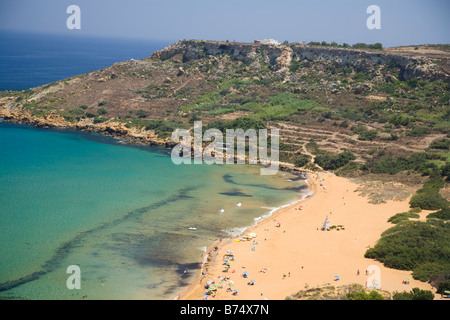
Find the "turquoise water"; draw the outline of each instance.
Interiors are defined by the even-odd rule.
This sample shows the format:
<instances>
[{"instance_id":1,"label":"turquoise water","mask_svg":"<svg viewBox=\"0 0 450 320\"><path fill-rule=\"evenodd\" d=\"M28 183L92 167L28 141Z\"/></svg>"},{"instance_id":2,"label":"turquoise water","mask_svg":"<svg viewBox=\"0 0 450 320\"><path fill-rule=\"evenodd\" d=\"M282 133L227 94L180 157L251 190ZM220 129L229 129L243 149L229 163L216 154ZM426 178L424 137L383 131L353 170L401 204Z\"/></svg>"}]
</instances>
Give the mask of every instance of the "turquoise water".
<instances>
[{"instance_id":1,"label":"turquoise water","mask_svg":"<svg viewBox=\"0 0 450 320\"><path fill-rule=\"evenodd\" d=\"M111 138L93 134L33 128L0 122L0 299L80 299L87 294L89 299L168 299L198 274L201 263L201 253L215 240L226 237L254 223L257 218L270 213L270 209L299 199L304 186L301 180L289 174L280 172L274 176L260 176L258 167L246 165L173 165L167 150L162 149L120 145ZM69 290L66 286L67 275L66 270L69 265L78 265L81 270L81 290Z\"/></svg>"}]
</instances>

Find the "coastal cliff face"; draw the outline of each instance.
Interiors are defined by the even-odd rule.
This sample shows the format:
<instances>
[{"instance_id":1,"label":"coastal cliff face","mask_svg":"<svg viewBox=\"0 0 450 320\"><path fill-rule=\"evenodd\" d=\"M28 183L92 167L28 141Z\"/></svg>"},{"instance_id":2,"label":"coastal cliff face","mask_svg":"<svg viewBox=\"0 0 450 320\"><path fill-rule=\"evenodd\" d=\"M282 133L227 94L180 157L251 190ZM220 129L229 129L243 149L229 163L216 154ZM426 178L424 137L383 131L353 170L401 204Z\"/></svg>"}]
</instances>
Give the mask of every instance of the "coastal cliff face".
<instances>
[{"instance_id":1,"label":"coastal cliff face","mask_svg":"<svg viewBox=\"0 0 450 320\"><path fill-rule=\"evenodd\" d=\"M63 117L57 114L48 114L41 117L35 116L27 112L17 111L9 111L3 108L0 108L0 119L16 123L33 126L39 128L63 128L80 130L88 132L93 132L111 136L119 139L125 142L130 143L157 146L162 146L168 148L172 147L176 144L168 139L162 139L150 131L133 128L128 128L122 123L115 121L110 121L106 123L94 124L91 122L82 121L82 120L75 123L68 121Z\"/></svg>"},{"instance_id":2,"label":"coastal cliff face","mask_svg":"<svg viewBox=\"0 0 450 320\"><path fill-rule=\"evenodd\" d=\"M283 70L289 67L292 60L298 61L323 62L331 63L336 67L340 67L350 65L356 67L359 71L364 71L376 65L389 65L400 68L400 75L402 79L407 80L414 78L433 80L443 79L448 81L449 75L439 68L428 58L418 58L360 50L339 48L321 47L314 47L303 45L274 45L243 43L234 43L214 41L183 40L169 46L163 50L155 52L151 57L162 60L171 60L177 62L186 62L203 58L208 55L215 56L226 54L237 60L250 64L258 57L274 66L274 71Z\"/></svg>"}]
</instances>

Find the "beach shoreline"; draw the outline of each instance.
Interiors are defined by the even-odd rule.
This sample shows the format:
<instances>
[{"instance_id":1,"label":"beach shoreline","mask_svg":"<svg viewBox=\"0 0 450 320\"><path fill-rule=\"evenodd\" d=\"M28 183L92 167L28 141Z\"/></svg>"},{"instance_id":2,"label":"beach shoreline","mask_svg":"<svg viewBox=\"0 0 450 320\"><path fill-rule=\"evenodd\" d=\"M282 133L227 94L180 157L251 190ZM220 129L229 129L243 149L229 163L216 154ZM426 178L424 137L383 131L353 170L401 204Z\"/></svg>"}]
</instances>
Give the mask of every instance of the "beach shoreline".
<instances>
[{"instance_id":1,"label":"beach shoreline","mask_svg":"<svg viewBox=\"0 0 450 320\"><path fill-rule=\"evenodd\" d=\"M328 285L337 286L355 284L366 286L376 275L379 286L390 293L408 291L415 287L425 290L431 290L430 284L412 279L412 272L386 268L378 261L364 257L365 251L377 242L383 232L394 225L386 221L395 214L409 210L409 197L404 200L391 200L381 204L370 204L366 196L359 195L356 190L360 185L346 178L340 177L328 172L309 172L306 182L312 194L290 205L281 207L270 216L256 223L245 230L244 234L257 234L248 241L237 241L242 235L217 241L210 245L202 256L202 267L198 275L194 277L188 286L181 289L173 298L179 300L257 300L262 299L281 300L301 290ZM205 296L207 280L217 286L211 295ZM331 231L322 231L321 228L326 218L330 219ZM370 274L372 269L378 270L377 274ZM228 272L224 272L224 266L228 265ZM223 257L234 257L227 261ZM254 285L248 285L252 279ZM237 290L237 295L231 294Z\"/></svg>"}]
</instances>

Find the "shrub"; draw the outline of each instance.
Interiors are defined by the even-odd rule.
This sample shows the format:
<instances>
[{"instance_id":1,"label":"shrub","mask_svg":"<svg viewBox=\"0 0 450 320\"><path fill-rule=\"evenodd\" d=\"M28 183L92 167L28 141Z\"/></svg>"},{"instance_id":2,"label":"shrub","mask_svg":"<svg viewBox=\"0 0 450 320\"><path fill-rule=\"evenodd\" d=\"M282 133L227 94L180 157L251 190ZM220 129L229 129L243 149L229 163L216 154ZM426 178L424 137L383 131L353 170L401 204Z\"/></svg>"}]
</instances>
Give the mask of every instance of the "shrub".
<instances>
[{"instance_id":1,"label":"shrub","mask_svg":"<svg viewBox=\"0 0 450 320\"><path fill-rule=\"evenodd\" d=\"M391 123L396 126L405 126L409 124L410 119L402 115L396 114L390 119L390 123Z\"/></svg>"},{"instance_id":2,"label":"shrub","mask_svg":"<svg viewBox=\"0 0 450 320\"><path fill-rule=\"evenodd\" d=\"M435 165L429 162L431 155L422 152L420 153L414 153L408 157L400 157L384 156L370 160L365 164L368 170L373 173L382 173L395 174L402 171L407 170L413 170L420 173L428 173L430 169L435 169Z\"/></svg>"},{"instance_id":3,"label":"shrub","mask_svg":"<svg viewBox=\"0 0 450 320\"><path fill-rule=\"evenodd\" d=\"M434 298L434 294L430 291L426 290L422 290L418 288L414 288L409 292L405 292L407 291L400 293L396 292L393 296L393 300L433 300Z\"/></svg>"},{"instance_id":4,"label":"shrub","mask_svg":"<svg viewBox=\"0 0 450 320\"><path fill-rule=\"evenodd\" d=\"M435 212L431 213L428 216L427 214L427 219L430 218L440 219L445 220L450 220L450 207L445 207L447 208L443 208Z\"/></svg>"},{"instance_id":5,"label":"shrub","mask_svg":"<svg viewBox=\"0 0 450 320\"><path fill-rule=\"evenodd\" d=\"M108 118L102 117L95 117L93 121L94 124L101 123L105 122L107 119Z\"/></svg>"},{"instance_id":6,"label":"shrub","mask_svg":"<svg viewBox=\"0 0 450 320\"><path fill-rule=\"evenodd\" d=\"M347 298L350 300L384 300L384 297L379 293L374 290L372 290L369 294L364 290L360 290L362 291L358 291L347 294Z\"/></svg>"},{"instance_id":7,"label":"shrub","mask_svg":"<svg viewBox=\"0 0 450 320\"><path fill-rule=\"evenodd\" d=\"M375 130L371 130L365 131L359 134L358 139L364 141L370 141L376 138L377 134L377 130L373 129Z\"/></svg>"},{"instance_id":8,"label":"shrub","mask_svg":"<svg viewBox=\"0 0 450 320\"><path fill-rule=\"evenodd\" d=\"M450 291L450 278L449 280L442 281L438 284L437 291L435 292L442 294L445 292L443 291Z\"/></svg>"},{"instance_id":9,"label":"shrub","mask_svg":"<svg viewBox=\"0 0 450 320\"><path fill-rule=\"evenodd\" d=\"M325 170L335 170L341 167L342 167L351 161L356 159L356 156L352 153L348 151L345 151L341 153L333 156L328 154L320 155L319 155L315 158L315 162Z\"/></svg>"},{"instance_id":10,"label":"shrub","mask_svg":"<svg viewBox=\"0 0 450 320\"><path fill-rule=\"evenodd\" d=\"M438 275L443 273L443 272L449 267L442 264L434 262L428 262L417 266L414 270L413 274L412 274L414 279L419 280L425 282L429 280L432 275Z\"/></svg>"},{"instance_id":11,"label":"shrub","mask_svg":"<svg viewBox=\"0 0 450 320\"><path fill-rule=\"evenodd\" d=\"M103 100L98 102L98 106L102 106L108 103L104 100Z\"/></svg>"},{"instance_id":12,"label":"shrub","mask_svg":"<svg viewBox=\"0 0 450 320\"><path fill-rule=\"evenodd\" d=\"M409 218L417 218L421 217L416 213L408 212L402 212L404 213L399 213L393 216L388 219L388 222L395 224L396 224L402 221L409 220Z\"/></svg>"},{"instance_id":13,"label":"shrub","mask_svg":"<svg viewBox=\"0 0 450 320\"><path fill-rule=\"evenodd\" d=\"M99 115L103 115L107 113L108 112L107 109L103 108L99 108L97 111L97 112Z\"/></svg>"},{"instance_id":14,"label":"shrub","mask_svg":"<svg viewBox=\"0 0 450 320\"><path fill-rule=\"evenodd\" d=\"M168 137L172 132L179 128L184 128L185 126L182 122L178 121L153 120L147 120L149 121L144 121L143 124L145 124L145 129L147 130L151 130L155 131L156 134L162 138Z\"/></svg>"},{"instance_id":15,"label":"shrub","mask_svg":"<svg viewBox=\"0 0 450 320\"><path fill-rule=\"evenodd\" d=\"M450 162L446 162L446 164L445 165L441 167L441 176L443 177L447 177L447 179L445 180L449 181L450 179Z\"/></svg>"},{"instance_id":16,"label":"shrub","mask_svg":"<svg viewBox=\"0 0 450 320\"><path fill-rule=\"evenodd\" d=\"M409 221L398 224L382 233L382 236L374 247L367 250L365 254L366 258L376 259L383 263L386 267L403 270L411 270L415 271L418 267L427 263L434 263L442 265L447 265L450 258L450 251L447 246L450 240L450 225L438 220L431 220L426 222L414 221Z\"/></svg>"},{"instance_id":17,"label":"shrub","mask_svg":"<svg viewBox=\"0 0 450 320\"><path fill-rule=\"evenodd\" d=\"M136 114L138 117L139 118L146 118L148 116L148 112L144 110L140 109L141 110L138 110Z\"/></svg>"},{"instance_id":18,"label":"shrub","mask_svg":"<svg viewBox=\"0 0 450 320\"><path fill-rule=\"evenodd\" d=\"M302 155L294 160L294 165L297 167L303 167L307 164L309 163L310 159L308 156L304 155Z\"/></svg>"},{"instance_id":19,"label":"shrub","mask_svg":"<svg viewBox=\"0 0 450 320\"><path fill-rule=\"evenodd\" d=\"M290 72L295 72L299 69L300 65L300 63L298 61L294 60L292 60L289 68Z\"/></svg>"},{"instance_id":20,"label":"shrub","mask_svg":"<svg viewBox=\"0 0 450 320\"><path fill-rule=\"evenodd\" d=\"M251 117L241 117L235 119L231 121L227 121L219 120L211 123L207 126L203 128L208 129L214 128L219 130L226 133L226 129L241 129L245 131L251 129L257 130L267 128L264 122L258 119Z\"/></svg>"},{"instance_id":21,"label":"shrub","mask_svg":"<svg viewBox=\"0 0 450 320\"><path fill-rule=\"evenodd\" d=\"M346 120L342 121L339 125L339 127L346 128L348 128L349 124L350 123Z\"/></svg>"},{"instance_id":22,"label":"shrub","mask_svg":"<svg viewBox=\"0 0 450 320\"><path fill-rule=\"evenodd\" d=\"M81 116L84 115L84 108L83 110L80 106L80 108L75 108L69 111L70 114L75 115Z\"/></svg>"},{"instance_id":23,"label":"shrub","mask_svg":"<svg viewBox=\"0 0 450 320\"><path fill-rule=\"evenodd\" d=\"M409 203L411 207L419 207L425 210L437 210L448 206L448 201L441 195L437 191L433 191L427 190L429 191L424 191L416 194L412 196Z\"/></svg>"},{"instance_id":24,"label":"shrub","mask_svg":"<svg viewBox=\"0 0 450 320\"><path fill-rule=\"evenodd\" d=\"M412 130L407 133L408 136L422 136L431 133L431 129L427 127L423 126L414 126Z\"/></svg>"},{"instance_id":25,"label":"shrub","mask_svg":"<svg viewBox=\"0 0 450 320\"><path fill-rule=\"evenodd\" d=\"M435 149L442 149L446 150L450 148L450 139L447 139L446 138L442 139L433 141L430 145L430 148Z\"/></svg>"}]
</instances>

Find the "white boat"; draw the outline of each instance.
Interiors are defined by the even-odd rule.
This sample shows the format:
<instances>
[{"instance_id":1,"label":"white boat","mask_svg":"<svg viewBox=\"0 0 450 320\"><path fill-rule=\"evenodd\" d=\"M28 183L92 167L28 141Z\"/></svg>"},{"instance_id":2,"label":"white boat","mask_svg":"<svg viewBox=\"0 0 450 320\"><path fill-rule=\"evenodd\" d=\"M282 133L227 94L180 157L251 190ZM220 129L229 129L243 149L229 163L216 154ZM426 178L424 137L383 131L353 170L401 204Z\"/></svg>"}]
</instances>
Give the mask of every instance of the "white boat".
<instances>
[{"instance_id":1,"label":"white boat","mask_svg":"<svg viewBox=\"0 0 450 320\"><path fill-rule=\"evenodd\" d=\"M187 229L192 230L196 230L198 229L194 227L190 227Z\"/></svg>"}]
</instances>

